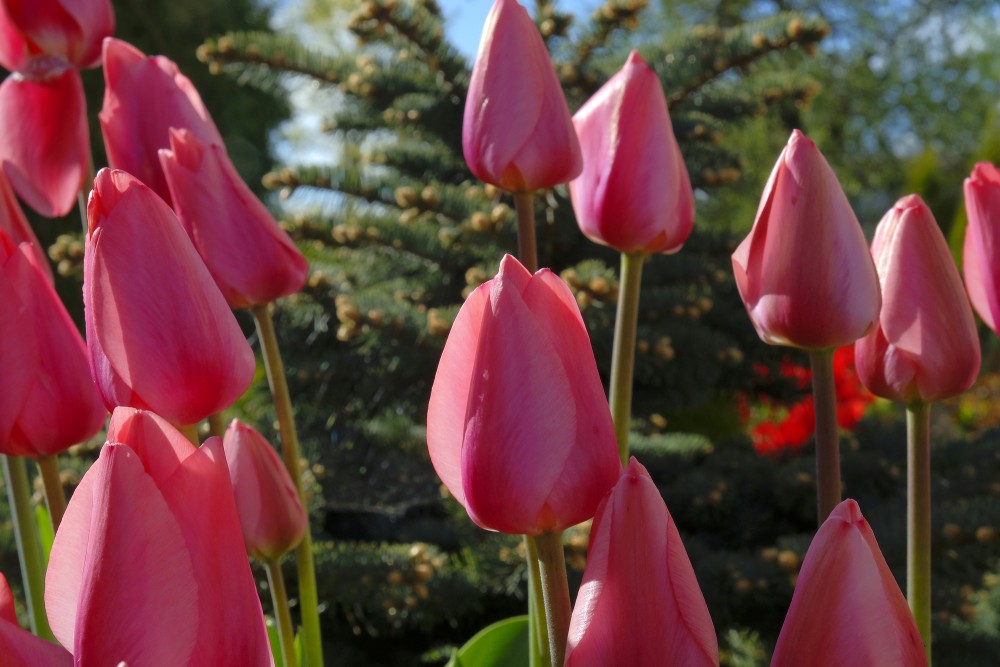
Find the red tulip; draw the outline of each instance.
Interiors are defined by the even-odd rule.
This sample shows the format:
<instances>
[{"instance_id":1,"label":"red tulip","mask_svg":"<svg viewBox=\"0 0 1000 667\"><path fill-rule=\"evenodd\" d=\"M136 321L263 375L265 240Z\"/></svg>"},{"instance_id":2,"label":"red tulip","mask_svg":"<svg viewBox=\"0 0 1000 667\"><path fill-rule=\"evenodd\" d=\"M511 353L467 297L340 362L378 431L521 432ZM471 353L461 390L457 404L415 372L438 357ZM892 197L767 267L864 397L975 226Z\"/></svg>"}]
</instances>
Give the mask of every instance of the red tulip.
<instances>
[{"instance_id":1,"label":"red tulip","mask_svg":"<svg viewBox=\"0 0 1000 667\"><path fill-rule=\"evenodd\" d=\"M109 38L104 43L105 98L99 116L110 166L132 173L170 204L171 196L156 151L170 147L169 132L170 127L189 129L202 143L223 146L223 141L200 97L190 80L181 73L175 63L162 56L149 57L125 41Z\"/></svg>"},{"instance_id":2,"label":"red tulip","mask_svg":"<svg viewBox=\"0 0 1000 667\"><path fill-rule=\"evenodd\" d=\"M115 19L110 0L3 0L0 7L0 23L6 23L17 38L0 49L0 64L11 70L21 70L26 59L42 54L49 57L60 57L76 68L87 68L99 65L102 39L114 33Z\"/></svg>"},{"instance_id":3,"label":"red tulip","mask_svg":"<svg viewBox=\"0 0 1000 667\"><path fill-rule=\"evenodd\" d=\"M4 174L0 170L0 234L6 234L15 246L24 243L29 243L36 255L37 264L49 281L53 283L53 274L46 255L23 212L9 183Z\"/></svg>"},{"instance_id":4,"label":"red tulip","mask_svg":"<svg viewBox=\"0 0 1000 667\"><path fill-rule=\"evenodd\" d=\"M5 667L70 667L73 663L72 655L62 648L44 640L21 628L17 620L13 597L5 577L0 572L0 653Z\"/></svg>"},{"instance_id":5,"label":"red tulip","mask_svg":"<svg viewBox=\"0 0 1000 667\"><path fill-rule=\"evenodd\" d=\"M719 665L718 644L712 620L675 524L659 492L643 466L633 457L615 486L599 507L591 529L586 568L571 620L565 662L566 667L621 665L659 667L693 667Z\"/></svg>"},{"instance_id":6,"label":"red tulip","mask_svg":"<svg viewBox=\"0 0 1000 667\"><path fill-rule=\"evenodd\" d=\"M222 442L214 437L197 449L161 417L147 412L118 407L112 417L107 444L74 493L53 544L46 580L46 610L55 637L72 651L77 665L164 665L213 666L225 665L268 666L272 664L262 611L243 545Z\"/></svg>"},{"instance_id":7,"label":"red tulip","mask_svg":"<svg viewBox=\"0 0 1000 667\"><path fill-rule=\"evenodd\" d=\"M975 381L980 365L980 345L972 312L961 280L946 242L931 212L918 196L910 195L899 200L879 223L871 249L882 287L882 306L876 329L856 343L856 367L861 381L873 394L902 402L939 400L962 393Z\"/></svg>"},{"instance_id":8,"label":"red tulip","mask_svg":"<svg viewBox=\"0 0 1000 667\"><path fill-rule=\"evenodd\" d=\"M827 349L852 343L872 330L878 317L880 302L878 279L863 233L835 175L813 142L796 129L789 140L768 180L752 230L731 257L737 286L758 335L767 343L811 349Z\"/></svg>"},{"instance_id":9,"label":"red tulip","mask_svg":"<svg viewBox=\"0 0 1000 667\"><path fill-rule=\"evenodd\" d=\"M170 150L159 150L160 162L170 190L175 211L232 308L245 308L269 302L299 291L308 274L308 263L291 240L240 177L221 146L203 144L192 131L172 129L170 133Z\"/></svg>"},{"instance_id":10,"label":"red tulip","mask_svg":"<svg viewBox=\"0 0 1000 667\"><path fill-rule=\"evenodd\" d=\"M592 517L599 502L616 481L621 470L610 413L597 370L587 332L574 297L565 284L547 268L532 276L511 256L503 258L498 276L473 291L457 316L443 352L432 389L427 421L427 437L431 460L441 480L479 526L508 533L536 535L546 531L559 531Z\"/></svg>"},{"instance_id":11,"label":"red tulip","mask_svg":"<svg viewBox=\"0 0 1000 667\"><path fill-rule=\"evenodd\" d=\"M979 162L964 183L965 202L968 220L964 243L963 259L965 282L972 305L986 324L996 333L1000 324L1000 169L990 163Z\"/></svg>"},{"instance_id":12,"label":"red tulip","mask_svg":"<svg viewBox=\"0 0 1000 667\"><path fill-rule=\"evenodd\" d=\"M226 302L171 209L148 188L126 172L104 169L97 176L88 207L89 229L85 247L84 296L88 343L92 359L93 375L108 407L123 405L153 410L177 424L192 424L230 405L250 384L255 368L254 356Z\"/></svg>"},{"instance_id":13,"label":"red tulip","mask_svg":"<svg viewBox=\"0 0 1000 667\"><path fill-rule=\"evenodd\" d=\"M573 119L585 158L583 172L569 186L574 210L581 229L588 238L624 253L670 253L678 251L691 232L694 218L694 201L688 173L672 130L664 94L658 77L637 52L633 51L625 65L577 112Z\"/></svg>"},{"instance_id":14,"label":"red tulip","mask_svg":"<svg viewBox=\"0 0 1000 667\"><path fill-rule=\"evenodd\" d=\"M275 560L298 545L306 531L308 519L295 487L283 463L269 443L256 430L234 419L225 434L224 445L241 525L247 549L251 556L266 561Z\"/></svg>"},{"instance_id":15,"label":"red tulip","mask_svg":"<svg viewBox=\"0 0 1000 667\"><path fill-rule=\"evenodd\" d=\"M570 181L580 173L582 166L580 148L563 93L547 51L534 23L525 9L514 0L496 0L486 21L466 100L463 127L463 152L470 171L480 179L509 191L534 191Z\"/></svg>"},{"instance_id":16,"label":"red tulip","mask_svg":"<svg viewBox=\"0 0 1000 667\"><path fill-rule=\"evenodd\" d=\"M923 644L912 615L900 590L880 551L872 531L855 501L849 499L840 503L819 529L806 554L795 588L794 595L773 655L771 667L912 667L927 665Z\"/></svg>"},{"instance_id":17,"label":"red tulip","mask_svg":"<svg viewBox=\"0 0 1000 667\"><path fill-rule=\"evenodd\" d=\"M0 378L0 452L8 455L33 457L52 455L92 436L102 427L107 414L91 377L87 351L82 339L46 275L39 267L35 250L26 242L15 249L4 233L0 232Z\"/></svg>"}]
</instances>

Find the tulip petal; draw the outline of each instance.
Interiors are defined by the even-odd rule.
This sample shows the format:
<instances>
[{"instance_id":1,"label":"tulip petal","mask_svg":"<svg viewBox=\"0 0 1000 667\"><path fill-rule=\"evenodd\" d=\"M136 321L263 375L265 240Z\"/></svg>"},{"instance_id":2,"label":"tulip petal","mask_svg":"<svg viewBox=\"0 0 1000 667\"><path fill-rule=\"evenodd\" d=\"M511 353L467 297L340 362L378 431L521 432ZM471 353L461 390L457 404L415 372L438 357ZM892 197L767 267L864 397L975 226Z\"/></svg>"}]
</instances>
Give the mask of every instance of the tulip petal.
<instances>
[{"instance_id":1,"label":"tulip petal","mask_svg":"<svg viewBox=\"0 0 1000 667\"><path fill-rule=\"evenodd\" d=\"M0 86L0 126L5 130L0 135L0 154L5 172L16 192L31 207L45 217L61 217L71 209L82 186L89 157L89 136L82 82L77 71L69 69L59 75L43 80L31 80L12 74Z\"/></svg>"},{"instance_id":2,"label":"tulip petal","mask_svg":"<svg viewBox=\"0 0 1000 667\"><path fill-rule=\"evenodd\" d=\"M46 582L46 606L53 632L65 646L72 646L77 664L115 665L122 661L135 665L186 664L192 655L197 628L207 620L198 616L198 589L184 584L193 580L192 562L179 525L152 479L144 472L137 456L127 446L107 445L98 461L87 473L73 497L54 542Z\"/></svg>"},{"instance_id":3,"label":"tulip petal","mask_svg":"<svg viewBox=\"0 0 1000 667\"><path fill-rule=\"evenodd\" d=\"M126 443L139 457L146 471L154 480L158 486L162 487L168 478L175 472L182 462L196 451L194 445L169 422L153 412L120 406L114 409L108 428L107 440L111 442Z\"/></svg>"},{"instance_id":4,"label":"tulip petal","mask_svg":"<svg viewBox=\"0 0 1000 667\"><path fill-rule=\"evenodd\" d=\"M0 571L0 622L6 621L13 624L18 624L14 598L5 576Z\"/></svg>"},{"instance_id":5,"label":"tulip petal","mask_svg":"<svg viewBox=\"0 0 1000 667\"><path fill-rule=\"evenodd\" d=\"M62 56L77 67L85 68L95 66L99 60L102 39L114 32L114 14L109 0L6 0L5 4L12 22L32 44L35 50L45 54Z\"/></svg>"},{"instance_id":6,"label":"tulip petal","mask_svg":"<svg viewBox=\"0 0 1000 667\"><path fill-rule=\"evenodd\" d=\"M0 66L12 72L21 70L25 65L29 57L28 48L26 42L18 29L12 22L4 2L0 2Z\"/></svg>"},{"instance_id":7,"label":"tulip petal","mask_svg":"<svg viewBox=\"0 0 1000 667\"><path fill-rule=\"evenodd\" d=\"M0 231L8 236L14 247L26 242L31 244L36 256L38 266L50 282L54 280L50 264L43 248L33 231L25 216L7 179L0 170ZM0 262L8 254L0 249Z\"/></svg>"},{"instance_id":8,"label":"tulip petal","mask_svg":"<svg viewBox=\"0 0 1000 667\"><path fill-rule=\"evenodd\" d=\"M12 435L19 417L22 412L32 388L35 369L41 364L41 352L36 337L23 335L25 331L32 331L34 327L30 312L15 282L8 277L8 264L17 264L17 258L13 255L0 268L0 316L0 376L4 377L0 385L0 444L5 452L15 455L28 455L28 451L12 447ZM0 233L0 246L5 238ZM14 252L19 257L20 253Z\"/></svg>"},{"instance_id":9,"label":"tulip petal","mask_svg":"<svg viewBox=\"0 0 1000 667\"><path fill-rule=\"evenodd\" d=\"M1000 319L1000 230L1000 169L989 163L981 162L976 165L971 175L964 181L964 194L968 220L963 249L963 260L966 284L972 305L984 321L992 330L997 331Z\"/></svg>"}]
</instances>

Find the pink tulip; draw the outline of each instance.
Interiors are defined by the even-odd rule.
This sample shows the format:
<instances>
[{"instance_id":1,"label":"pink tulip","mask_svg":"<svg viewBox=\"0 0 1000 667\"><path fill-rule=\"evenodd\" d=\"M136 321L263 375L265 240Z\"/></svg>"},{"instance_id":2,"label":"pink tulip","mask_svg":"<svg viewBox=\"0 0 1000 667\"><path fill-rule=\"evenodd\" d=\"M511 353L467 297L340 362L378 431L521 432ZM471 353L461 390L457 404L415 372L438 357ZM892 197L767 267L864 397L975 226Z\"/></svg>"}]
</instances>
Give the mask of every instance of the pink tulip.
<instances>
[{"instance_id":1,"label":"pink tulip","mask_svg":"<svg viewBox=\"0 0 1000 667\"><path fill-rule=\"evenodd\" d=\"M170 129L170 150L159 150L159 159L171 193L174 209L231 307L246 308L269 302L299 291L308 274L308 263L291 240L240 177L221 146L201 143L192 131Z\"/></svg>"},{"instance_id":2,"label":"pink tulip","mask_svg":"<svg viewBox=\"0 0 1000 667\"><path fill-rule=\"evenodd\" d=\"M983 320L995 333L1000 325L1000 169L990 163L979 162L964 183L964 192L968 223L964 243L963 259L965 282L972 305Z\"/></svg>"},{"instance_id":3,"label":"pink tulip","mask_svg":"<svg viewBox=\"0 0 1000 667\"><path fill-rule=\"evenodd\" d=\"M878 279L863 233L834 173L812 141L796 129L792 134L768 180L752 230L733 255L732 260L737 286L757 333L766 343L812 349L828 349L852 343L872 330L878 317L880 302Z\"/></svg>"},{"instance_id":4,"label":"pink tulip","mask_svg":"<svg viewBox=\"0 0 1000 667\"><path fill-rule=\"evenodd\" d=\"M927 664L923 645L913 617L901 592L879 549L873 533L855 501L848 499L839 504L819 529L806 554L795 588L794 595L773 655L771 667L915 667Z\"/></svg>"},{"instance_id":5,"label":"pink tulip","mask_svg":"<svg viewBox=\"0 0 1000 667\"><path fill-rule=\"evenodd\" d=\"M0 654L3 658L3 667L70 667L73 663L72 655L62 648L46 641L21 628L17 620L13 597L4 574L0 573Z\"/></svg>"},{"instance_id":6,"label":"pink tulip","mask_svg":"<svg viewBox=\"0 0 1000 667\"><path fill-rule=\"evenodd\" d=\"M534 23L525 9L514 0L496 0L486 21L466 100L463 127L463 152L469 168L477 178L509 191L534 191L570 181L580 173L582 166L580 148L564 96L547 51Z\"/></svg>"},{"instance_id":7,"label":"pink tulip","mask_svg":"<svg viewBox=\"0 0 1000 667\"><path fill-rule=\"evenodd\" d=\"M98 173L88 205L89 231L85 245L84 298L87 333L94 377L108 407L123 405L153 410L175 423L192 424L230 405L250 385L255 369L254 356L232 313L173 212L157 195L127 172L105 169Z\"/></svg>"},{"instance_id":8,"label":"pink tulip","mask_svg":"<svg viewBox=\"0 0 1000 667\"><path fill-rule=\"evenodd\" d=\"M480 527L509 533L536 535L546 531L559 531L592 517L599 502L614 484L621 470L611 417L585 327L571 290L547 268L532 275L509 254L502 260L499 274L470 294L453 324L434 379L427 420L427 440L432 463L447 488Z\"/></svg>"},{"instance_id":9,"label":"pink tulip","mask_svg":"<svg viewBox=\"0 0 1000 667\"><path fill-rule=\"evenodd\" d=\"M72 650L76 665L177 665L213 667L222 665L267 666L272 664L262 611L243 545L222 442L214 437L197 449L161 417L142 411L118 407L112 417L107 444L74 493L53 545L46 580L45 600L48 619L56 638Z\"/></svg>"},{"instance_id":10,"label":"pink tulip","mask_svg":"<svg viewBox=\"0 0 1000 667\"><path fill-rule=\"evenodd\" d=\"M161 167L157 151L170 146L169 131L171 127L189 129L202 143L222 146L223 142L208 111L190 80L181 73L174 62L162 56L148 57L133 46L123 41L111 38L104 41L105 98L99 116L110 166L129 172L153 189L166 203L171 203L171 195Z\"/></svg>"},{"instance_id":11,"label":"pink tulip","mask_svg":"<svg viewBox=\"0 0 1000 667\"><path fill-rule=\"evenodd\" d=\"M0 86L0 158L5 173L15 190L28 205L46 217L63 216L74 206L83 183L89 158L89 133L86 120L86 107L81 78L76 70L63 66L51 71L9 75Z\"/></svg>"},{"instance_id":12,"label":"pink tulip","mask_svg":"<svg viewBox=\"0 0 1000 667\"><path fill-rule=\"evenodd\" d=\"M586 568L571 620L565 662L566 667L621 665L657 667L718 667L720 658L714 626L677 528L659 492L643 466L633 457L617 483L599 507L591 529Z\"/></svg>"},{"instance_id":13,"label":"pink tulip","mask_svg":"<svg viewBox=\"0 0 1000 667\"><path fill-rule=\"evenodd\" d=\"M283 463L269 443L256 430L234 419L225 434L224 445L241 525L247 550L254 558L266 561L275 560L298 545L306 531L308 519L295 487Z\"/></svg>"},{"instance_id":14,"label":"pink tulip","mask_svg":"<svg viewBox=\"0 0 1000 667\"><path fill-rule=\"evenodd\" d=\"M879 223L871 249L882 287L882 306L876 329L856 343L856 368L862 383L876 395L903 402L939 400L962 393L975 381L980 365L980 345L971 308L947 244L931 212L918 196L910 195L899 200Z\"/></svg>"},{"instance_id":15,"label":"pink tulip","mask_svg":"<svg viewBox=\"0 0 1000 667\"><path fill-rule=\"evenodd\" d=\"M6 29L16 34L18 39L0 48L0 64L11 70L21 70L26 59L42 54L49 57L58 57L77 68L87 68L99 65L102 39L114 33L115 19L110 0L3 0L0 4L0 24L7 24Z\"/></svg>"},{"instance_id":16,"label":"pink tulip","mask_svg":"<svg viewBox=\"0 0 1000 667\"><path fill-rule=\"evenodd\" d=\"M635 50L627 62L574 116L573 121L585 156L583 172L569 186L574 210L581 229L588 238L624 253L672 253L679 250L691 232L694 218L694 201L688 173L672 130L664 94L658 77Z\"/></svg>"},{"instance_id":17,"label":"pink tulip","mask_svg":"<svg viewBox=\"0 0 1000 667\"><path fill-rule=\"evenodd\" d=\"M36 255L37 263L49 281L53 283L53 274L44 250L33 231L9 183L4 174L0 170L0 234L6 234L15 246L24 243L29 243Z\"/></svg>"},{"instance_id":18,"label":"pink tulip","mask_svg":"<svg viewBox=\"0 0 1000 667\"><path fill-rule=\"evenodd\" d=\"M36 251L26 242L14 248L4 232L0 231L0 378L0 452L8 455L33 457L53 455L92 436L102 427L107 414L91 377L87 351L82 339L45 273L38 267Z\"/></svg>"}]
</instances>

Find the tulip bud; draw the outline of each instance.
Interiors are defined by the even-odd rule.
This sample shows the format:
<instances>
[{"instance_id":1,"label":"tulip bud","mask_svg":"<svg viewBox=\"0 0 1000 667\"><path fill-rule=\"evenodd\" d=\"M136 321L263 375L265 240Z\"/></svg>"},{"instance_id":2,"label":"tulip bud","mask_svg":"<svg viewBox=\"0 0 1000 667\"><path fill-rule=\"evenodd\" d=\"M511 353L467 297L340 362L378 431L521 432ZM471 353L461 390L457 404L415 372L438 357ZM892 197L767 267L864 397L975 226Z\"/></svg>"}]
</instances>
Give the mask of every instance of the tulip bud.
<instances>
[{"instance_id":1,"label":"tulip bud","mask_svg":"<svg viewBox=\"0 0 1000 667\"><path fill-rule=\"evenodd\" d=\"M170 150L160 149L159 158L173 201L173 208L231 308L245 308L269 302L298 291L304 285L309 265L292 241L240 177L221 146L202 143L191 130L170 129Z\"/></svg>"},{"instance_id":2,"label":"tulip bud","mask_svg":"<svg viewBox=\"0 0 1000 667\"><path fill-rule=\"evenodd\" d=\"M902 402L939 400L962 393L975 381L980 365L980 345L971 308L947 244L931 212L918 196L910 195L899 200L879 223L871 249L882 288L882 306L876 329L856 343L856 368L861 381L873 394Z\"/></svg>"},{"instance_id":3,"label":"tulip bud","mask_svg":"<svg viewBox=\"0 0 1000 667\"><path fill-rule=\"evenodd\" d=\"M658 76L634 50L625 65L575 114L573 120L585 158L582 174L570 184L570 193L578 224L588 238L624 253L672 253L678 251L691 232L694 218L694 201L688 173L672 130L664 94Z\"/></svg>"},{"instance_id":4,"label":"tulip bud","mask_svg":"<svg viewBox=\"0 0 1000 667\"><path fill-rule=\"evenodd\" d=\"M298 545L306 530L308 520L295 487L283 463L271 446L257 431L234 419L225 434L224 445L241 525L247 550L254 558L266 561L275 560Z\"/></svg>"},{"instance_id":5,"label":"tulip bud","mask_svg":"<svg viewBox=\"0 0 1000 667\"><path fill-rule=\"evenodd\" d=\"M152 410L177 424L192 424L229 406L250 384L255 368L254 356L232 313L173 212L151 190L126 172L104 169L98 173L88 205L89 231L85 245L84 298L88 345L91 353L93 375L108 407L128 406Z\"/></svg>"},{"instance_id":6,"label":"tulip bud","mask_svg":"<svg viewBox=\"0 0 1000 667\"><path fill-rule=\"evenodd\" d=\"M570 181L580 173L582 166L580 148L563 92L545 46L534 23L524 8L515 0L496 0L486 20L477 58L472 74L465 106L463 128L463 154L472 173L481 180L512 192L534 191Z\"/></svg>"},{"instance_id":7,"label":"tulip bud","mask_svg":"<svg viewBox=\"0 0 1000 667\"><path fill-rule=\"evenodd\" d=\"M61 647L46 641L21 628L17 619L14 603L14 599L4 574L0 573L0 653L3 657L3 667L71 667L73 663L72 655Z\"/></svg>"},{"instance_id":8,"label":"tulip bud","mask_svg":"<svg viewBox=\"0 0 1000 667\"><path fill-rule=\"evenodd\" d=\"M570 625L565 667L600 667L608 665L657 665L665 667L707 667L719 665L718 644L712 620L676 526L658 490L644 467L633 457L617 483L598 509L591 529L586 568Z\"/></svg>"},{"instance_id":9,"label":"tulip bud","mask_svg":"<svg viewBox=\"0 0 1000 667\"><path fill-rule=\"evenodd\" d=\"M212 119L191 81L181 73L174 62L162 56L147 57L132 45L120 40L110 38L104 41L103 62L106 89L102 109L99 116L110 166L131 173L151 188L169 204L172 198L156 152L170 147L170 127L188 129L204 144L224 145Z\"/></svg>"},{"instance_id":10,"label":"tulip bud","mask_svg":"<svg viewBox=\"0 0 1000 667\"><path fill-rule=\"evenodd\" d=\"M102 40L114 33L115 19L110 0L87 0L83 2L71 0L6 0L0 4L0 41L6 42L0 50L0 64L14 72L24 68L28 59L42 57L59 57L75 68L87 68L99 65Z\"/></svg>"},{"instance_id":11,"label":"tulip bud","mask_svg":"<svg viewBox=\"0 0 1000 667\"><path fill-rule=\"evenodd\" d=\"M732 256L736 284L757 333L765 343L820 350L848 345L871 331L877 319L881 302L877 275L863 233L834 173L812 141L796 129L768 179L752 230Z\"/></svg>"},{"instance_id":12,"label":"tulip bud","mask_svg":"<svg viewBox=\"0 0 1000 667\"><path fill-rule=\"evenodd\" d=\"M971 174L964 182L965 203L968 220L963 249L963 262L965 282L972 305L988 327L997 332L1000 325L1000 169L986 161L977 163Z\"/></svg>"},{"instance_id":13,"label":"tulip bud","mask_svg":"<svg viewBox=\"0 0 1000 667\"><path fill-rule=\"evenodd\" d=\"M506 255L496 277L477 288L466 300L453 324L436 373L427 418L427 440L432 463L447 488L480 527L508 533L536 535L548 531L559 531L593 516L596 507L616 481L621 470L612 421L585 326L571 290L552 272L544 268L533 276L514 258Z\"/></svg>"},{"instance_id":14,"label":"tulip bud","mask_svg":"<svg viewBox=\"0 0 1000 667\"><path fill-rule=\"evenodd\" d=\"M770 667L873 667L919 667L927 664L923 645L911 612L879 548L872 531L855 501L848 499L838 505L817 532L805 556L797 581L791 604L779 636Z\"/></svg>"}]
</instances>

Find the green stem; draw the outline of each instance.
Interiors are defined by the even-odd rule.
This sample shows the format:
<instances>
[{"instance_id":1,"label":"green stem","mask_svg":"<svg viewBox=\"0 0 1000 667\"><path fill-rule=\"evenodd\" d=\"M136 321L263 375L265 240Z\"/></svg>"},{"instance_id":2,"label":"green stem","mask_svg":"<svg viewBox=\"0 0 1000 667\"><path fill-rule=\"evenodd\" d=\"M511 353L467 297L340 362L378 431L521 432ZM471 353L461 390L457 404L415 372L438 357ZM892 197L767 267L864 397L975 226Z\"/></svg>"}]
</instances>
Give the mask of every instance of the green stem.
<instances>
[{"instance_id":1,"label":"green stem","mask_svg":"<svg viewBox=\"0 0 1000 667\"><path fill-rule=\"evenodd\" d=\"M295 653L294 641L295 637L282 570L279 561L275 559L266 563L267 574L279 636L280 645L285 667L297 667L297 661Z\"/></svg>"},{"instance_id":2,"label":"green stem","mask_svg":"<svg viewBox=\"0 0 1000 667\"><path fill-rule=\"evenodd\" d=\"M544 601L536 542L529 536L524 536L526 551L526 559L528 571L529 617L530 630L529 651L529 667L547 667L551 661L547 628L544 618Z\"/></svg>"},{"instance_id":3,"label":"green stem","mask_svg":"<svg viewBox=\"0 0 1000 667\"><path fill-rule=\"evenodd\" d=\"M224 413L222 412L211 414L208 418L210 432L212 436L224 437L227 427Z\"/></svg>"},{"instance_id":4,"label":"green stem","mask_svg":"<svg viewBox=\"0 0 1000 667\"><path fill-rule=\"evenodd\" d=\"M32 632L44 639L55 641L47 621L44 603L44 562L35 514L32 510L30 498L31 494L25 460L21 457L3 456L4 475L12 511L12 519L25 590L25 594Z\"/></svg>"},{"instance_id":5,"label":"green stem","mask_svg":"<svg viewBox=\"0 0 1000 667\"><path fill-rule=\"evenodd\" d=\"M301 478L299 446L291 401L283 364L271 315L270 304L253 306L252 311L260 340L269 384L275 405L284 462L304 506L308 507ZM303 628L304 662L311 667L322 667L323 661L315 570L312 550L311 527L307 524L305 535L296 550L300 606Z\"/></svg>"},{"instance_id":6,"label":"green stem","mask_svg":"<svg viewBox=\"0 0 1000 667\"><path fill-rule=\"evenodd\" d=\"M810 350L809 355L812 372L813 397L815 410L818 524L822 524L841 500L841 486L839 452L839 438L836 414L837 402L833 366L833 349L827 350Z\"/></svg>"},{"instance_id":7,"label":"green stem","mask_svg":"<svg viewBox=\"0 0 1000 667\"><path fill-rule=\"evenodd\" d=\"M66 509L66 501L64 489L60 476L57 455L43 456L36 459L42 477L46 501L54 534L58 529Z\"/></svg>"},{"instance_id":8,"label":"green stem","mask_svg":"<svg viewBox=\"0 0 1000 667\"><path fill-rule=\"evenodd\" d=\"M198 432L198 423L184 426L177 425L177 429L196 447L200 447L200 438Z\"/></svg>"},{"instance_id":9,"label":"green stem","mask_svg":"<svg viewBox=\"0 0 1000 667\"><path fill-rule=\"evenodd\" d=\"M535 541L541 573L541 586L543 594L548 633L552 667L563 667L571 613L565 558L562 542L562 532L543 533L536 537L528 537Z\"/></svg>"},{"instance_id":10,"label":"green stem","mask_svg":"<svg viewBox=\"0 0 1000 667\"><path fill-rule=\"evenodd\" d=\"M931 503L930 472L930 404L918 401L907 406L908 479L907 544L907 598L925 647L928 665L931 665Z\"/></svg>"},{"instance_id":11,"label":"green stem","mask_svg":"<svg viewBox=\"0 0 1000 667\"><path fill-rule=\"evenodd\" d=\"M619 289L612 357L609 404L615 427L620 457L623 466L628 464L629 454L628 436L629 437L638 310L642 271L645 255L622 253Z\"/></svg>"},{"instance_id":12,"label":"green stem","mask_svg":"<svg viewBox=\"0 0 1000 667\"><path fill-rule=\"evenodd\" d=\"M515 192L514 196L518 222L518 258L528 271L534 274L538 269L538 262L535 229L534 200L534 192Z\"/></svg>"}]
</instances>

